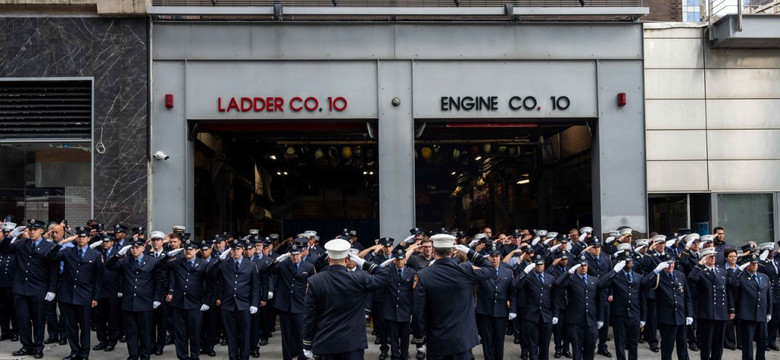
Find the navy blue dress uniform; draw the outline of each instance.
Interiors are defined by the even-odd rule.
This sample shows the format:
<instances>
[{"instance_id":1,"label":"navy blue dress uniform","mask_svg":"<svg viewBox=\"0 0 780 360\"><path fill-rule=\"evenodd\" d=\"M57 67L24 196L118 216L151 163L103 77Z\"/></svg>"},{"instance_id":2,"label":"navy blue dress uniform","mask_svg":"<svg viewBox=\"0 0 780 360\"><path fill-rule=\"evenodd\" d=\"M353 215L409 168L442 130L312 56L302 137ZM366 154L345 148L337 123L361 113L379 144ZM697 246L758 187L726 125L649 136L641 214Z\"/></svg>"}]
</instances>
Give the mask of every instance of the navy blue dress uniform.
<instances>
[{"instance_id":1,"label":"navy blue dress uniform","mask_svg":"<svg viewBox=\"0 0 780 360\"><path fill-rule=\"evenodd\" d=\"M207 271L210 276L217 277L219 283L220 309L228 342L229 355L231 359L248 360L250 353L250 315L257 312L260 303L261 277L253 261L244 258L243 253L239 259L229 257L224 260L219 259L209 266ZM229 243L232 252L235 249L241 249L253 246L252 241L235 239Z\"/></svg>"},{"instance_id":2,"label":"navy blue dress uniform","mask_svg":"<svg viewBox=\"0 0 780 360\"><path fill-rule=\"evenodd\" d=\"M753 349L752 345L754 338L756 343L755 359L764 359L766 346L766 325L768 318L773 315L771 303L772 301L771 284L769 279L766 275L759 272L752 273L737 269L729 279L729 285L737 296L734 297L736 301L735 312L735 318L740 321L740 333L742 341L742 359L753 359ZM753 255L746 259L751 263L758 263L758 256Z\"/></svg>"},{"instance_id":3,"label":"navy blue dress uniform","mask_svg":"<svg viewBox=\"0 0 780 360\"><path fill-rule=\"evenodd\" d=\"M261 336L260 345L265 346L268 342L268 338L272 336L272 332L275 331L276 317L276 311L273 305L274 300L272 294L275 288L276 280L276 275L271 274L264 270L262 274L265 288L265 293L261 298L266 299L267 305L259 311L262 315L262 324L263 330ZM264 256L269 258L271 264L279 255L273 251L269 251ZM264 249L272 249L273 245L270 236L264 240Z\"/></svg>"},{"instance_id":4,"label":"navy blue dress uniform","mask_svg":"<svg viewBox=\"0 0 780 360\"><path fill-rule=\"evenodd\" d=\"M589 253L585 255L588 262L588 271L589 275L600 278L612 270L613 266L609 256L602 251L597 257ZM602 301L600 313L601 317L599 320L606 324L597 330L599 338L597 352L611 358L606 342L609 336L609 330L608 321L610 318L610 307L607 301ZM599 294L601 299L607 299L610 295L610 287L602 287ZM595 248L602 246L600 239L593 236L587 244Z\"/></svg>"},{"instance_id":5,"label":"navy blue dress uniform","mask_svg":"<svg viewBox=\"0 0 780 360\"><path fill-rule=\"evenodd\" d=\"M529 355L529 347L527 338L525 332L525 322L523 318L518 316L514 320L510 321L514 334L514 343L520 345L521 349L521 359L526 360ZM527 246L524 253L518 259L519 261L514 265L513 270L514 277L517 277L531 261L525 260L523 255L528 254L533 258L534 252L533 247ZM526 303L526 298L524 292L524 287L515 288L515 298L517 313L521 314L525 311Z\"/></svg>"},{"instance_id":6,"label":"navy blue dress uniform","mask_svg":"<svg viewBox=\"0 0 780 360\"><path fill-rule=\"evenodd\" d=\"M647 305L647 318L646 325L644 328L643 339L648 342L651 351L655 352L659 352L658 343L658 339L656 335L658 326L657 319L656 292L653 287L646 287ZM653 271L661 261L661 259L665 254L659 253L654 250L648 250L642 260L643 275L647 275Z\"/></svg>"},{"instance_id":7,"label":"navy blue dress uniform","mask_svg":"<svg viewBox=\"0 0 780 360\"><path fill-rule=\"evenodd\" d=\"M390 333L391 357L392 360L407 359L408 355L410 328L410 324L412 312L413 289L415 285L417 277L417 270L404 266L400 269L395 265L387 265L387 271L389 274L390 280L386 290L386 297L383 303L384 306L383 313L385 321ZM399 248L394 252L396 260L402 260L406 258L404 249Z\"/></svg>"},{"instance_id":8,"label":"navy blue dress uniform","mask_svg":"<svg viewBox=\"0 0 780 360\"><path fill-rule=\"evenodd\" d=\"M268 306L268 298L269 280L266 271L267 267L273 262L273 258L263 255L262 252L256 252L254 256L250 259L255 265L260 275L260 285L261 283L260 295L261 303L256 314L251 315L250 346L250 355L256 358L260 356L259 349L261 338L264 342L264 345L267 345L267 341L270 334L265 332L263 320L266 315L264 314L270 306ZM258 242L262 243L262 239L256 239L252 241L254 247Z\"/></svg>"},{"instance_id":9,"label":"navy blue dress uniform","mask_svg":"<svg viewBox=\"0 0 780 360\"><path fill-rule=\"evenodd\" d=\"M694 314L688 283L683 272L677 271L653 270L644 276L644 286L655 289L657 305L657 316L658 328L661 335L661 351L663 360L671 359L673 350L676 344L678 360L688 360L687 343L687 334L686 327L688 322L692 322L692 318ZM674 262L674 258L668 253L659 259L665 262Z\"/></svg>"},{"instance_id":10,"label":"navy blue dress uniform","mask_svg":"<svg viewBox=\"0 0 780 360\"><path fill-rule=\"evenodd\" d=\"M552 323L559 320L557 316L558 311L557 304L553 299L552 291L556 280L554 276L543 271L537 273L535 269L528 273L521 271L513 282L514 287L523 287L526 301L524 310L520 315L524 320L525 335L528 343L530 360L549 359L549 343L552 336ZM541 255L535 255L532 265L539 266L545 264L545 257Z\"/></svg>"},{"instance_id":11,"label":"navy blue dress uniform","mask_svg":"<svg viewBox=\"0 0 780 360\"><path fill-rule=\"evenodd\" d=\"M212 357L216 356L216 352L214 351L214 347L218 340L222 325L220 309L216 304L218 296L218 284L217 279L208 275L208 269L204 287L214 290L209 292L210 296L206 300L205 304L209 306L208 310L204 312L202 321L201 354L208 355ZM197 255L205 265L207 267L216 262L219 254L214 249L206 259L203 251L213 248L213 241L204 241L201 245L201 252Z\"/></svg>"},{"instance_id":12,"label":"navy blue dress uniform","mask_svg":"<svg viewBox=\"0 0 780 360\"><path fill-rule=\"evenodd\" d=\"M164 346L172 339L173 331L168 332L168 318L166 315L171 311L167 310L169 306L167 302L163 302L160 306L153 310L152 337L153 342L152 351L155 355L162 355ZM155 258L164 258L168 252L163 248L156 252L149 244L144 255ZM161 278L163 293L168 290L168 271L161 271ZM152 232L152 238L162 238L162 232Z\"/></svg>"},{"instance_id":13,"label":"navy blue dress uniform","mask_svg":"<svg viewBox=\"0 0 780 360\"><path fill-rule=\"evenodd\" d=\"M568 271L556 280L556 286L566 289L569 302L564 315L573 351L573 360L590 360L594 359L596 343L598 335L598 324L601 320L600 312L601 310L599 292L599 279L586 273L582 275L576 271L572 275ZM579 257L577 263L583 266L588 266L588 260L584 257Z\"/></svg>"},{"instance_id":14,"label":"navy blue dress uniform","mask_svg":"<svg viewBox=\"0 0 780 360\"><path fill-rule=\"evenodd\" d=\"M511 267L500 261L497 267L491 267L492 276L479 282L475 312L477 325L482 342L483 353L486 360L498 360L503 359L504 349L503 341L509 315L515 318L518 314L514 297L515 292L513 284L514 275ZM489 256L501 256L501 249L494 244L488 251Z\"/></svg>"},{"instance_id":15,"label":"navy blue dress uniform","mask_svg":"<svg viewBox=\"0 0 780 360\"><path fill-rule=\"evenodd\" d=\"M389 349L389 345L388 341L390 333L390 329L383 313L386 295L386 291L383 287L374 291L371 298L371 311L374 328L380 347L380 360L386 358ZM370 261L378 265L387 260L393 257L392 253L387 256L381 249L379 254L372 257ZM394 242L394 238L384 237L378 240L385 247L392 247Z\"/></svg>"},{"instance_id":16,"label":"navy blue dress uniform","mask_svg":"<svg viewBox=\"0 0 780 360\"><path fill-rule=\"evenodd\" d=\"M125 254L121 256L118 252L105 263L105 268L118 270L121 280L121 308L123 316L123 323L128 351L128 360L140 359L145 360L150 358L152 346L152 311L162 302L164 290L163 283L164 276L162 266L167 256L156 258L142 253L139 257ZM131 239L128 243L135 247L143 247L145 242L141 239Z\"/></svg>"},{"instance_id":17,"label":"navy blue dress uniform","mask_svg":"<svg viewBox=\"0 0 780 360\"><path fill-rule=\"evenodd\" d=\"M12 290L15 274L16 265L15 254L10 253L6 254L0 253L0 341L5 340L9 340L18 341L18 329L17 318L13 315L15 311L13 290ZM11 223L3 223L3 231L9 236L9 232L15 228L17 224Z\"/></svg>"},{"instance_id":18,"label":"navy blue dress uniform","mask_svg":"<svg viewBox=\"0 0 780 360\"><path fill-rule=\"evenodd\" d=\"M646 322L646 299L642 285L643 276L633 270L634 262L630 254L623 254L616 261L626 261L626 266L618 271L612 270L598 280L601 286L610 286L613 299L611 303L610 321L612 325L615 339L615 347L617 360L626 360L626 350L628 350L628 360L638 360L638 343L641 325Z\"/></svg>"},{"instance_id":19,"label":"navy blue dress uniform","mask_svg":"<svg viewBox=\"0 0 780 360\"><path fill-rule=\"evenodd\" d=\"M707 360L711 359L716 360L722 357L725 341L726 329L729 318L729 310L734 308L731 293L728 289L728 275L726 270L716 266L709 268L703 265L696 264L688 276L690 287L696 289L697 298L696 316L699 335L701 358ZM703 255L710 254L714 256L715 252L713 247L702 251Z\"/></svg>"},{"instance_id":20,"label":"navy blue dress uniform","mask_svg":"<svg viewBox=\"0 0 780 360\"><path fill-rule=\"evenodd\" d=\"M81 360L89 358L91 333L90 333L91 308L99 302L103 281L103 264L101 254L87 245L82 248L76 246L63 249L61 244L57 244L46 254L46 259L53 262L63 262L64 266L61 280L58 286L57 296L64 321L66 334L71 352L67 359L74 359ZM76 236L83 237L87 242L88 231L80 226L76 232Z\"/></svg>"},{"instance_id":21,"label":"navy blue dress uniform","mask_svg":"<svg viewBox=\"0 0 780 360\"><path fill-rule=\"evenodd\" d=\"M42 358L44 334L44 326L46 314L44 299L47 293L54 293L56 289L56 284L59 271L59 267L46 260L45 256L55 245L41 237L37 239L18 239L13 245L11 237L6 237L0 244L0 253L7 254L15 254L16 270L13 280L13 289L15 310L22 349L14 353L14 356L19 356L32 354L35 358ZM31 219L28 223L28 229L44 229L46 224L42 221Z\"/></svg>"},{"instance_id":22,"label":"navy blue dress uniform","mask_svg":"<svg viewBox=\"0 0 780 360\"><path fill-rule=\"evenodd\" d=\"M437 258L434 263L418 272L418 282L413 295L414 333L423 337L416 340L427 341L427 354L430 359L444 358L453 360L470 359L470 350L479 343L474 313L474 304L473 289L476 284L495 275L495 270L485 258L469 249L467 256L470 262L457 263L452 258ZM446 235L433 235L434 253L437 248L452 247L455 237Z\"/></svg>"},{"instance_id":23,"label":"navy blue dress uniform","mask_svg":"<svg viewBox=\"0 0 780 360\"><path fill-rule=\"evenodd\" d=\"M176 256L169 259L165 264L169 274L168 289L168 294L171 298L170 304L175 321L175 344L177 359L199 359L200 348L200 334L202 322L202 311L208 310L211 289L205 286L207 263L195 256L191 259ZM199 249L201 244L188 238L183 244L185 250Z\"/></svg>"},{"instance_id":24,"label":"navy blue dress uniform","mask_svg":"<svg viewBox=\"0 0 780 360\"><path fill-rule=\"evenodd\" d=\"M115 269L110 269L103 266L103 283L97 307L93 311L93 317L96 329L97 338L99 342L92 350L98 350L113 351L120 337L120 332L121 298L118 296L121 291L121 278L119 270ZM112 234L108 234L102 237L102 241L107 242L111 242L111 246L107 249L100 247L97 248L101 254L101 259L104 264L120 250L113 246L114 238Z\"/></svg>"},{"instance_id":25,"label":"navy blue dress uniform","mask_svg":"<svg viewBox=\"0 0 780 360\"><path fill-rule=\"evenodd\" d=\"M303 346L305 350L309 351L323 360L362 360L367 345L364 313L360 311L370 293L376 289L388 286L391 280L391 273L395 266L391 266L381 269L378 265L363 261L362 266L363 271L350 271L343 265L332 265L307 279L309 289L306 293L305 304ZM348 241L341 239L334 239L324 245L335 262L345 258L350 246ZM290 261L283 261L281 265Z\"/></svg>"},{"instance_id":26,"label":"navy blue dress uniform","mask_svg":"<svg viewBox=\"0 0 780 360\"><path fill-rule=\"evenodd\" d=\"M568 333L565 330L565 311L561 311L568 306L568 297L567 292L564 288L555 287L553 290L553 300L559 310L557 316L559 320L558 323L553 325L553 338L554 342L555 358L562 356L571 357L569 349L570 342ZM556 279L562 277L568 270L564 262L573 257L569 253L565 252L554 252L554 259L560 259L558 263L550 266L545 271L555 277Z\"/></svg>"},{"instance_id":27,"label":"navy blue dress uniform","mask_svg":"<svg viewBox=\"0 0 780 360\"><path fill-rule=\"evenodd\" d=\"M775 253L774 257L759 264L759 271L767 275L771 283L772 299L772 314L780 314L780 257ZM772 320L768 322L767 327L767 347L773 350L777 351L776 338L778 331L780 328L780 316L773 316Z\"/></svg>"},{"instance_id":28,"label":"navy blue dress uniform","mask_svg":"<svg viewBox=\"0 0 780 360\"><path fill-rule=\"evenodd\" d=\"M276 288L274 292L274 300L273 307L278 311L282 336L283 360L289 360L296 358L304 360L303 349L303 321L304 307L307 279L316 273L314 266L310 262L301 261L294 263L287 258L280 262L276 261L267 268L268 274L276 274ZM294 244L289 247L290 254L300 254L301 250L300 245Z\"/></svg>"}]
</instances>

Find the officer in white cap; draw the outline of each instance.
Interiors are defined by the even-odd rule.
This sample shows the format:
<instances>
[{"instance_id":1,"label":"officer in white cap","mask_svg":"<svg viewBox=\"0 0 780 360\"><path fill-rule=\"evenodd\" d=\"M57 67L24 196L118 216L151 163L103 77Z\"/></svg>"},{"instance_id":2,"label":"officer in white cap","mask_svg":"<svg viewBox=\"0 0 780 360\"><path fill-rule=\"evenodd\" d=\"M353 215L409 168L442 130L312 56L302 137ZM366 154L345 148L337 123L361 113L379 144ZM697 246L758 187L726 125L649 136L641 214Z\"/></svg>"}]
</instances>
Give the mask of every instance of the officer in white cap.
<instances>
[{"instance_id":1,"label":"officer in white cap","mask_svg":"<svg viewBox=\"0 0 780 360\"><path fill-rule=\"evenodd\" d=\"M374 290L387 286L390 280L390 275L379 266L369 263L355 255L349 254L351 243L342 239L335 239L327 242L324 247L328 251L329 265L323 271L308 278L308 289L306 293L303 336L303 354L310 359L317 355L322 360L338 359L351 360L364 360L364 352L367 346L364 312L354 310L362 308L366 301L366 297ZM346 267L345 257L348 257L365 271L349 272Z\"/></svg>"},{"instance_id":2,"label":"officer in white cap","mask_svg":"<svg viewBox=\"0 0 780 360\"><path fill-rule=\"evenodd\" d=\"M722 357L728 320L733 317L733 300L729 293L727 271L715 265L715 255L717 250L713 247L701 250L701 258L689 274L690 287L696 291L697 306L695 308L697 325L699 332L701 359L718 359ZM732 315L729 314L729 309L732 309Z\"/></svg>"}]
</instances>

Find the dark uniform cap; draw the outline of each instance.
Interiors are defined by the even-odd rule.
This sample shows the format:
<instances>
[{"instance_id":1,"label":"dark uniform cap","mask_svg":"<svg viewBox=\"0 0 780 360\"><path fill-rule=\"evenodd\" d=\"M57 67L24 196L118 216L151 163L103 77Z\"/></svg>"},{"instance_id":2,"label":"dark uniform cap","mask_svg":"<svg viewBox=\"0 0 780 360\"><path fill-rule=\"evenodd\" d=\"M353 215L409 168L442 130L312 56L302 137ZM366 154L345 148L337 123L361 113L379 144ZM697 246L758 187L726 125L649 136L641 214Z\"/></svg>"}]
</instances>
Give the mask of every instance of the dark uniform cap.
<instances>
[{"instance_id":1,"label":"dark uniform cap","mask_svg":"<svg viewBox=\"0 0 780 360\"><path fill-rule=\"evenodd\" d=\"M114 233L126 233L128 229L127 230L127 226L120 224L115 224L114 227Z\"/></svg>"},{"instance_id":2,"label":"dark uniform cap","mask_svg":"<svg viewBox=\"0 0 780 360\"><path fill-rule=\"evenodd\" d=\"M253 245L260 244L264 244L265 237L258 237L256 238L252 238L251 240Z\"/></svg>"},{"instance_id":3,"label":"dark uniform cap","mask_svg":"<svg viewBox=\"0 0 780 360\"><path fill-rule=\"evenodd\" d=\"M228 243L228 244L231 249L236 249L244 247L241 241L242 240L237 239L233 239L233 240Z\"/></svg>"},{"instance_id":4,"label":"dark uniform cap","mask_svg":"<svg viewBox=\"0 0 780 360\"><path fill-rule=\"evenodd\" d=\"M146 228L138 226L140 227L133 227L132 230L133 233L139 235L141 235L145 233L145 229Z\"/></svg>"},{"instance_id":5,"label":"dark uniform cap","mask_svg":"<svg viewBox=\"0 0 780 360\"><path fill-rule=\"evenodd\" d=\"M522 231L520 229L516 229L512 232L511 236L515 237L516 238L521 238L522 236Z\"/></svg>"},{"instance_id":6,"label":"dark uniform cap","mask_svg":"<svg viewBox=\"0 0 780 360\"><path fill-rule=\"evenodd\" d=\"M188 239L184 241L183 248L188 250L191 249L198 249L200 244L194 240Z\"/></svg>"},{"instance_id":7,"label":"dark uniform cap","mask_svg":"<svg viewBox=\"0 0 780 360\"><path fill-rule=\"evenodd\" d=\"M759 256L758 256L754 254L752 255L750 255L746 257L745 256L745 260L750 262L751 263L758 263L759 261Z\"/></svg>"},{"instance_id":8,"label":"dark uniform cap","mask_svg":"<svg viewBox=\"0 0 780 360\"><path fill-rule=\"evenodd\" d=\"M213 244L209 241L202 241L204 242L200 243L200 250L207 250L211 248Z\"/></svg>"},{"instance_id":9,"label":"dark uniform cap","mask_svg":"<svg viewBox=\"0 0 780 360\"><path fill-rule=\"evenodd\" d=\"M580 261L580 265L585 266L589 265L588 264L587 258L585 256L581 256L579 259Z\"/></svg>"},{"instance_id":10,"label":"dark uniform cap","mask_svg":"<svg viewBox=\"0 0 780 360\"><path fill-rule=\"evenodd\" d=\"M619 261L633 262L634 260L634 258L630 254L626 252L619 255L617 259Z\"/></svg>"},{"instance_id":11,"label":"dark uniform cap","mask_svg":"<svg viewBox=\"0 0 780 360\"><path fill-rule=\"evenodd\" d=\"M601 241L595 236L591 238L588 244L589 246L596 247L601 247Z\"/></svg>"},{"instance_id":12,"label":"dark uniform cap","mask_svg":"<svg viewBox=\"0 0 780 360\"><path fill-rule=\"evenodd\" d=\"M273 233L268 235L270 236L269 237L271 241L278 239L279 239L279 234Z\"/></svg>"},{"instance_id":13,"label":"dark uniform cap","mask_svg":"<svg viewBox=\"0 0 780 360\"><path fill-rule=\"evenodd\" d=\"M660 261L673 261L673 257L668 253L664 253L663 255L658 255Z\"/></svg>"},{"instance_id":14,"label":"dark uniform cap","mask_svg":"<svg viewBox=\"0 0 780 360\"><path fill-rule=\"evenodd\" d=\"M182 241L185 241L190 239L191 237L191 233L182 233L181 238Z\"/></svg>"},{"instance_id":15,"label":"dark uniform cap","mask_svg":"<svg viewBox=\"0 0 780 360\"><path fill-rule=\"evenodd\" d=\"M134 238L130 240L130 245L135 246L145 246L145 241L142 239L138 238ZM111 234L107 234L107 236L109 235Z\"/></svg>"},{"instance_id":16,"label":"dark uniform cap","mask_svg":"<svg viewBox=\"0 0 780 360\"><path fill-rule=\"evenodd\" d=\"M90 230L84 227L83 227L80 226L75 228L75 235L80 236L88 236L90 231Z\"/></svg>"},{"instance_id":17,"label":"dark uniform cap","mask_svg":"<svg viewBox=\"0 0 780 360\"><path fill-rule=\"evenodd\" d=\"M755 250L751 244L746 244L741 247L741 249L743 252L754 251L756 251Z\"/></svg>"},{"instance_id":18,"label":"dark uniform cap","mask_svg":"<svg viewBox=\"0 0 780 360\"><path fill-rule=\"evenodd\" d=\"M389 237L384 237L379 239L380 243L384 246L393 246L394 242L394 239Z\"/></svg>"},{"instance_id":19,"label":"dark uniform cap","mask_svg":"<svg viewBox=\"0 0 780 360\"><path fill-rule=\"evenodd\" d=\"M532 259L534 259L534 263L537 265L541 265L545 264L545 260L543 256L541 255L537 255Z\"/></svg>"},{"instance_id":20,"label":"dark uniform cap","mask_svg":"<svg viewBox=\"0 0 780 360\"><path fill-rule=\"evenodd\" d=\"M488 255L495 256L497 255L501 255L501 251L499 247L494 244L488 249Z\"/></svg>"},{"instance_id":21,"label":"dark uniform cap","mask_svg":"<svg viewBox=\"0 0 780 360\"><path fill-rule=\"evenodd\" d=\"M301 246L300 246L297 244L293 244L289 249L290 254L300 254L302 250Z\"/></svg>"},{"instance_id":22,"label":"dark uniform cap","mask_svg":"<svg viewBox=\"0 0 780 360\"><path fill-rule=\"evenodd\" d=\"M253 241L249 239L244 239L246 240L242 240L243 247L246 249L249 249L254 248L254 241Z\"/></svg>"},{"instance_id":23,"label":"dark uniform cap","mask_svg":"<svg viewBox=\"0 0 780 360\"><path fill-rule=\"evenodd\" d=\"M465 238L469 236L463 231L457 231L456 235L454 235L458 238Z\"/></svg>"},{"instance_id":24,"label":"dark uniform cap","mask_svg":"<svg viewBox=\"0 0 780 360\"><path fill-rule=\"evenodd\" d=\"M568 242L568 235L563 233L559 233L556 237L556 239L560 242Z\"/></svg>"},{"instance_id":25,"label":"dark uniform cap","mask_svg":"<svg viewBox=\"0 0 780 360\"><path fill-rule=\"evenodd\" d=\"M294 239L294 244L300 245L299 246L308 244L308 243L310 239L309 238L305 238L301 237L302 238L298 238Z\"/></svg>"},{"instance_id":26,"label":"dark uniform cap","mask_svg":"<svg viewBox=\"0 0 780 360\"><path fill-rule=\"evenodd\" d=\"M30 229L43 229L47 226L46 225L43 221L33 219L29 219L28 222L27 228Z\"/></svg>"},{"instance_id":27,"label":"dark uniform cap","mask_svg":"<svg viewBox=\"0 0 780 360\"><path fill-rule=\"evenodd\" d=\"M234 237L234 235L230 232L223 232L222 236L226 239Z\"/></svg>"},{"instance_id":28,"label":"dark uniform cap","mask_svg":"<svg viewBox=\"0 0 780 360\"><path fill-rule=\"evenodd\" d=\"M217 234L216 236L215 234L214 241L215 243L225 241L226 239L223 235Z\"/></svg>"},{"instance_id":29,"label":"dark uniform cap","mask_svg":"<svg viewBox=\"0 0 780 360\"><path fill-rule=\"evenodd\" d=\"M557 252L553 252L553 258L556 259L568 259L568 256L566 252L560 251L555 251Z\"/></svg>"},{"instance_id":30,"label":"dark uniform cap","mask_svg":"<svg viewBox=\"0 0 780 360\"><path fill-rule=\"evenodd\" d=\"M100 239L101 240L105 242L110 241L115 241L116 239L114 234L105 234L101 236Z\"/></svg>"},{"instance_id":31,"label":"dark uniform cap","mask_svg":"<svg viewBox=\"0 0 780 360\"><path fill-rule=\"evenodd\" d=\"M532 254L535 253L535 252L532 246L531 247L530 245L523 248L522 247L522 252L524 253L528 253Z\"/></svg>"},{"instance_id":32,"label":"dark uniform cap","mask_svg":"<svg viewBox=\"0 0 780 360\"><path fill-rule=\"evenodd\" d=\"M410 233L413 235L419 235L423 233L423 230L417 227L410 229Z\"/></svg>"},{"instance_id":33,"label":"dark uniform cap","mask_svg":"<svg viewBox=\"0 0 780 360\"><path fill-rule=\"evenodd\" d=\"M355 230L351 230L348 232L350 237L357 237L358 235L357 231Z\"/></svg>"},{"instance_id":34,"label":"dark uniform cap","mask_svg":"<svg viewBox=\"0 0 780 360\"><path fill-rule=\"evenodd\" d=\"M396 252L395 255L395 259L404 259L406 256L406 254L404 250L399 248Z\"/></svg>"}]
</instances>

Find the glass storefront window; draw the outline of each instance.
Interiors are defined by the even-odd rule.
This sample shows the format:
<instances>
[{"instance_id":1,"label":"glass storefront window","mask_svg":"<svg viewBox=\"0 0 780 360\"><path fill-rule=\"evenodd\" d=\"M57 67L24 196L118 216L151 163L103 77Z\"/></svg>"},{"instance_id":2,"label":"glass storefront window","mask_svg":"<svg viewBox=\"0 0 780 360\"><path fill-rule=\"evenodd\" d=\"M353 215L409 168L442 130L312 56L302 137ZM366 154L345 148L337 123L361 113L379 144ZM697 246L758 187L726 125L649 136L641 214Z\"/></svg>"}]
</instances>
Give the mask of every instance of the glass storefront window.
<instances>
[{"instance_id":1,"label":"glass storefront window","mask_svg":"<svg viewBox=\"0 0 780 360\"><path fill-rule=\"evenodd\" d=\"M732 245L738 247L752 240L757 243L770 242L774 241L773 208L772 194L717 194L718 226L724 227L726 234L726 241Z\"/></svg>"},{"instance_id":2,"label":"glass storefront window","mask_svg":"<svg viewBox=\"0 0 780 360\"><path fill-rule=\"evenodd\" d=\"M0 143L0 162L3 174L0 178L0 216L21 225L25 219L33 218L48 221L61 221L66 218L70 224L85 224L91 217L92 187L90 142L59 143L31 143Z\"/></svg>"}]
</instances>

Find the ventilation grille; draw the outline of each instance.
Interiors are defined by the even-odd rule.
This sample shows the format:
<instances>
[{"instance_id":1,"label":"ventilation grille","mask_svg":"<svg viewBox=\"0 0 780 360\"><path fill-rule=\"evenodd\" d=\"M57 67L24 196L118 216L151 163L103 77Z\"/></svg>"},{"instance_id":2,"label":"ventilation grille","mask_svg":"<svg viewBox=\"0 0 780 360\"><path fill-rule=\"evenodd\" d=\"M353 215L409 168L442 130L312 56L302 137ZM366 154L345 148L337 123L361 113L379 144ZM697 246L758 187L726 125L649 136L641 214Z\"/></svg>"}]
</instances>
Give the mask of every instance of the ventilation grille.
<instances>
[{"instance_id":1,"label":"ventilation grille","mask_svg":"<svg viewBox=\"0 0 780 360\"><path fill-rule=\"evenodd\" d=\"M0 81L0 139L37 138L66 139L90 139L91 133L92 83L88 80L59 81L16 80L12 81Z\"/></svg>"}]
</instances>

